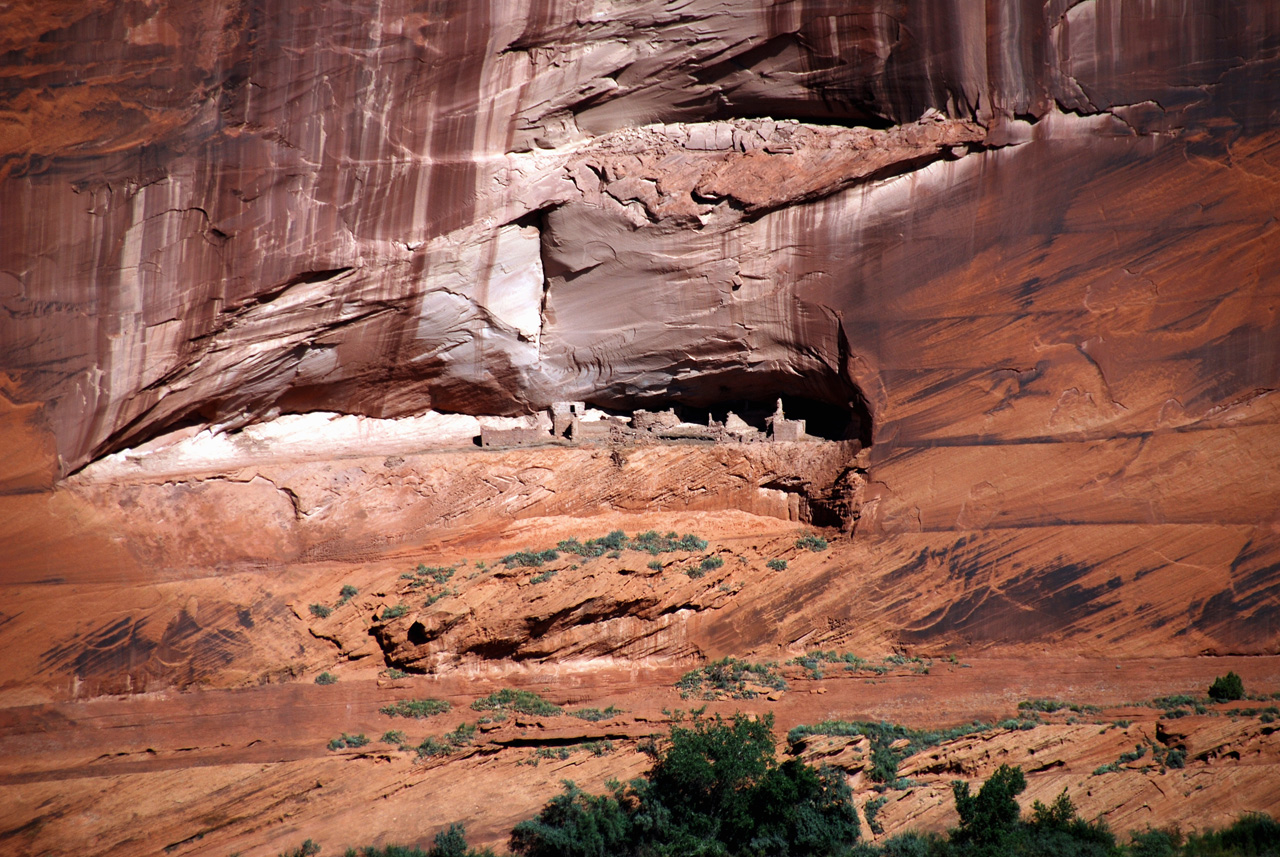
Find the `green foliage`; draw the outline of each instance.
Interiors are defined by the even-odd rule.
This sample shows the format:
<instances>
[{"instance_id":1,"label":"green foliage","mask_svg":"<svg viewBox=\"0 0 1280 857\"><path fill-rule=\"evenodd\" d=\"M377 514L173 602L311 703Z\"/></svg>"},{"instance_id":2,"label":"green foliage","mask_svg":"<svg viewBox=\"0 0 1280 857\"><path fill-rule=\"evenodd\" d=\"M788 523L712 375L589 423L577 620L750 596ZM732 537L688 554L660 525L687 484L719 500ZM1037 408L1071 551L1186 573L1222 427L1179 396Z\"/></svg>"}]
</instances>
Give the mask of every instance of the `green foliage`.
<instances>
[{"instance_id":1,"label":"green foliage","mask_svg":"<svg viewBox=\"0 0 1280 857\"><path fill-rule=\"evenodd\" d=\"M787 568L787 561L783 559L776 558L766 561L766 567L775 571L785 571Z\"/></svg>"},{"instance_id":2,"label":"green foliage","mask_svg":"<svg viewBox=\"0 0 1280 857\"><path fill-rule=\"evenodd\" d=\"M956 844L995 845L1005 839L1019 822L1020 809L1015 797L1026 788L1025 776L1020 768L1002 764L983 785L977 795L971 795L968 782L956 781L952 787L960 823L958 827L951 835L951 841Z\"/></svg>"},{"instance_id":3,"label":"green foliage","mask_svg":"<svg viewBox=\"0 0 1280 857\"><path fill-rule=\"evenodd\" d=\"M563 709L549 702L533 692L524 690L502 689L493 693L486 697L472 701L471 708L477 711L510 711L537 716L555 716L563 713Z\"/></svg>"},{"instance_id":4,"label":"green foliage","mask_svg":"<svg viewBox=\"0 0 1280 857\"><path fill-rule=\"evenodd\" d=\"M326 671L315 677L315 683L319 685L332 685L338 681L338 677Z\"/></svg>"},{"instance_id":5,"label":"green foliage","mask_svg":"<svg viewBox=\"0 0 1280 857\"><path fill-rule=\"evenodd\" d=\"M1192 705L1196 701L1194 697L1187 695L1173 695L1156 698L1151 701L1152 706L1168 711L1188 705Z\"/></svg>"},{"instance_id":6,"label":"green foliage","mask_svg":"<svg viewBox=\"0 0 1280 857\"><path fill-rule=\"evenodd\" d=\"M1272 857L1280 853L1280 823L1269 816L1258 813L1250 813L1242 816L1230 826L1221 830L1189 835L1181 853L1182 857L1261 857Z\"/></svg>"},{"instance_id":7,"label":"green foliage","mask_svg":"<svg viewBox=\"0 0 1280 857\"><path fill-rule=\"evenodd\" d=\"M607 708L602 710L597 708L585 708L570 712L572 716L591 722L598 722L612 718L625 712L613 706Z\"/></svg>"},{"instance_id":8,"label":"green foliage","mask_svg":"<svg viewBox=\"0 0 1280 857\"><path fill-rule=\"evenodd\" d=\"M705 550L709 543L693 534L680 535L674 532L663 535L653 530L640 533L629 539L622 530L616 530L604 536L582 543L575 538L562 541L557 545L557 550L587 558L606 556L619 559L622 550L644 552L656 556L660 554L680 551L687 552Z\"/></svg>"},{"instance_id":9,"label":"green foliage","mask_svg":"<svg viewBox=\"0 0 1280 857\"><path fill-rule=\"evenodd\" d=\"M722 558L717 556L711 556L703 559L700 564L700 568L703 573L712 570L717 569L723 566L724 562Z\"/></svg>"},{"instance_id":10,"label":"green foliage","mask_svg":"<svg viewBox=\"0 0 1280 857\"><path fill-rule=\"evenodd\" d=\"M661 571L664 566L662 560L655 559L650 561L647 565L649 569L657 571Z\"/></svg>"},{"instance_id":11,"label":"green foliage","mask_svg":"<svg viewBox=\"0 0 1280 857\"><path fill-rule=\"evenodd\" d=\"M340 591L340 598L344 601L349 600L358 594L358 590L354 585L348 584L344 584Z\"/></svg>"},{"instance_id":12,"label":"green foliage","mask_svg":"<svg viewBox=\"0 0 1280 857\"><path fill-rule=\"evenodd\" d=\"M419 758L440 757L450 755L455 749L454 745L445 741L440 741L434 737L428 736L416 748Z\"/></svg>"},{"instance_id":13,"label":"green foliage","mask_svg":"<svg viewBox=\"0 0 1280 857\"><path fill-rule=\"evenodd\" d=\"M797 749L809 735L864 736L870 740L872 752L872 769L867 776L874 782L891 785L898 782L897 767L902 760L920 751L958 738L990 731L993 727L989 724L976 722L943 730L917 730L889 722L843 721L838 720L794 727L788 734L788 742ZM907 744L895 750L891 745L904 739Z\"/></svg>"},{"instance_id":14,"label":"green foliage","mask_svg":"<svg viewBox=\"0 0 1280 857\"><path fill-rule=\"evenodd\" d=\"M419 848L394 845L379 847L365 847L358 850L350 848L346 853L346 857L496 857L489 848L476 850L468 848L463 825L454 823L436 835L433 847L426 851Z\"/></svg>"},{"instance_id":15,"label":"green foliage","mask_svg":"<svg viewBox=\"0 0 1280 857\"><path fill-rule=\"evenodd\" d=\"M1135 751L1122 753L1118 759L1118 763L1122 765L1135 761L1144 757L1148 749L1146 745L1135 745Z\"/></svg>"},{"instance_id":16,"label":"green foliage","mask_svg":"<svg viewBox=\"0 0 1280 857\"><path fill-rule=\"evenodd\" d=\"M540 567L546 562L558 559L559 555L556 550L546 550L542 551L522 550L504 557L501 561L507 568L524 567Z\"/></svg>"},{"instance_id":17,"label":"green foliage","mask_svg":"<svg viewBox=\"0 0 1280 857\"><path fill-rule=\"evenodd\" d=\"M609 754L613 752L614 748L612 741L608 740L594 741L585 742L581 745L582 749L592 753L594 756L601 757Z\"/></svg>"},{"instance_id":18,"label":"green foliage","mask_svg":"<svg viewBox=\"0 0 1280 857\"><path fill-rule=\"evenodd\" d=\"M1034 711L1048 713L1053 713L1064 709L1076 713L1096 714L1102 710L1097 706L1050 699L1033 699L1019 702L1017 708L1021 711Z\"/></svg>"},{"instance_id":19,"label":"green foliage","mask_svg":"<svg viewBox=\"0 0 1280 857\"><path fill-rule=\"evenodd\" d=\"M319 853L321 849L319 845L312 840L308 838L298 848L281 853L279 857L313 857Z\"/></svg>"},{"instance_id":20,"label":"green foliage","mask_svg":"<svg viewBox=\"0 0 1280 857\"><path fill-rule=\"evenodd\" d=\"M387 716L422 719L449 711L451 707L450 702L432 698L411 700L402 700L379 708L379 712Z\"/></svg>"},{"instance_id":21,"label":"green foliage","mask_svg":"<svg viewBox=\"0 0 1280 857\"><path fill-rule=\"evenodd\" d=\"M364 734L350 735L346 733L342 733L340 737L332 739L328 744L328 750L339 750L347 748L356 748L363 747L371 742Z\"/></svg>"},{"instance_id":22,"label":"green foliage","mask_svg":"<svg viewBox=\"0 0 1280 857\"><path fill-rule=\"evenodd\" d=\"M392 667L387 669L387 676L389 679L396 680L406 678L410 674L397 668Z\"/></svg>"},{"instance_id":23,"label":"green foliage","mask_svg":"<svg viewBox=\"0 0 1280 857\"><path fill-rule=\"evenodd\" d=\"M332 613L332 609L322 604L311 604L308 609L312 615L317 618L328 618Z\"/></svg>"},{"instance_id":24,"label":"green foliage","mask_svg":"<svg viewBox=\"0 0 1280 857\"><path fill-rule=\"evenodd\" d=\"M464 722L458 725L457 729L452 732L445 734L444 738L451 746L460 747L470 745L474 740L477 730L477 726Z\"/></svg>"},{"instance_id":25,"label":"green foliage","mask_svg":"<svg viewBox=\"0 0 1280 857\"><path fill-rule=\"evenodd\" d=\"M695 697L712 700L728 697L738 699L753 699L759 694L747 684L754 684L777 690L786 690L786 682L777 671L777 663L754 664L731 657L727 657L685 674L675 685L684 699Z\"/></svg>"},{"instance_id":26,"label":"green foliage","mask_svg":"<svg viewBox=\"0 0 1280 857\"><path fill-rule=\"evenodd\" d=\"M1209 698L1217 702L1241 700L1246 696L1242 680L1235 672L1229 672L1224 676L1217 677L1208 690Z\"/></svg>"},{"instance_id":27,"label":"green foliage","mask_svg":"<svg viewBox=\"0 0 1280 857\"><path fill-rule=\"evenodd\" d=\"M384 743L392 744L398 746L406 744L408 739L405 733L397 730L388 730L383 734L379 740Z\"/></svg>"},{"instance_id":28,"label":"green foliage","mask_svg":"<svg viewBox=\"0 0 1280 857\"><path fill-rule=\"evenodd\" d=\"M864 806L864 815L868 825L873 834L880 835L884 833L883 828L877 818L879 810L887 803L888 798L884 795L867 800Z\"/></svg>"},{"instance_id":29,"label":"green foliage","mask_svg":"<svg viewBox=\"0 0 1280 857\"><path fill-rule=\"evenodd\" d=\"M537 575L531 579L531 584L538 584L549 581L553 577L556 575L557 571L554 569L550 569L538 575Z\"/></svg>"},{"instance_id":30,"label":"green foliage","mask_svg":"<svg viewBox=\"0 0 1280 857\"><path fill-rule=\"evenodd\" d=\"M386 607L381 615L380 619L384 621L399 618L407 614L410 611L408 605L402 604Z\"/></svg>"},{"instance_id":31,"label":"green foliage","mask_svg":"<svg viewBox=\"0 0 1280 857\"><path fill-rule=\"evenodd\" d=\"M826 539L813 533L806 533L797 539L795 546L798 549L806 549L815 552L825 551L829 546Z\"/></svg>"},{"instance_id":32,"label":"green foliage","mask_svg":"<svg viewBox=\"0 0 1280 857\"><path fill-rule=\"evenodd\" d=\"M857 816L843 775L827 770L818 771L795 759L779 764L775 758L771 716L757 721L738 714L732 721L696 719L690 727L673 726L670 738L652 752L656 760L646 778L627 785L611 783L611 795L591 796L566 781L564 793L548 803L537 817L516 826L510 842L513 851L526 857L664 855L830 855L846 853L858 835Z\"/></svg>"},{"instance_id":33,"label":"green foliage","mask_svg":"<svg viewBox=\"0 0 1280 857\"><path fill-rule=\"evenodd\" d=\"M455 567L443 566L427 566L424 564L419 564L415 569L415 573L417 577L426 579L435 584L443 584L453 577L456 571Z\"/></svg>"}]
</instances>

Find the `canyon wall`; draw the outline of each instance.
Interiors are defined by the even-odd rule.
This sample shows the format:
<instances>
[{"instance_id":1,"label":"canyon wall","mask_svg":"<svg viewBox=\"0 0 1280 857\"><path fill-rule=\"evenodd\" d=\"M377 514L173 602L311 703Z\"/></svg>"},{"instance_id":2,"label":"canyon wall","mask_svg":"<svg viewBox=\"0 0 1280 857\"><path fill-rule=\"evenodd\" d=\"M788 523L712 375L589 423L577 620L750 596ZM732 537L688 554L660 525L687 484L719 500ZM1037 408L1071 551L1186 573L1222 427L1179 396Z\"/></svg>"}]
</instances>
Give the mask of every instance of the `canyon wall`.
<instances>
[{"instance_id":1,"label":"canyon wall","mask_svg":"<svg viewBox=\"0 0 1280 857\"><path fill-rule=\"evenodd\" d=\"M860 538L918 534L937 554L936 573L960 574L959 544L1012 530L1035 532L1035 551L999 554L986 586L1033 563L1135 575L1158 555L1168 576L1214 574L1220 589L1188 622L1241 622L1243 648L1275 646L1280 545L1280 465L1275 457L1280 349L1280 244L1275 237L1280 181L1280 9L1270 2L907 2L359 2L340 5L77 1L6 6L0 86L0 423L13 453L4 465L8 493L36 491L103 455L191 423L229 430L276 414L322 409L384 417L437 411L520 414L564 398L617 408L674 403L709 409L786 394L833 414L834 431L869 446Z\"/></svg>"}]
</instances>

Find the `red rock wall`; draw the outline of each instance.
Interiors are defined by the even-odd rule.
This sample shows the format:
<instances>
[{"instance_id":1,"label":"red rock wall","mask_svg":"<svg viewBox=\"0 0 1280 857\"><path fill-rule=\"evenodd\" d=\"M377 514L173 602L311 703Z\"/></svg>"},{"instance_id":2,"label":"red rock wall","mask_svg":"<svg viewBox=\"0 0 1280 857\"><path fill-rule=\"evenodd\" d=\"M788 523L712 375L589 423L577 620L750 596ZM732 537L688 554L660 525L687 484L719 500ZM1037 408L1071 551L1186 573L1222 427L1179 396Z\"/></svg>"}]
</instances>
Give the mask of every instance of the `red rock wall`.
<instances>
[{"instance_id":1,"label":"red rock wall","mask_svg":"<svg viewBox=\"0 0 1280 857\"><path fill-rule=\"evenodd\" d=\"M1165 551L1170 525L1204 525L1200 540L1165 556L1176 565L1215 543L1225 592L1252 593L1229 609L1275 631L1280 495L1275 396L1280 383L1280 245L1274 234L1280 199L1280 8L1271 2L846 2L637 4L565 3L144 4L76 1L7 7L0 84L0 367L9 374L3 425L20 449L53 450L58 464L6 465L10 490L23 490L186 419L233 425L274 412L320 408L387 416L435 409L514 414L564 397L618 405L798 393L838 406L863 396L875 426L864 534L1037 528L1068 559L1104 525L1140 526L1142 550ZM736 121L757 116L878 129L830 139L811 126Z\"/></svg>"}]
</instances>

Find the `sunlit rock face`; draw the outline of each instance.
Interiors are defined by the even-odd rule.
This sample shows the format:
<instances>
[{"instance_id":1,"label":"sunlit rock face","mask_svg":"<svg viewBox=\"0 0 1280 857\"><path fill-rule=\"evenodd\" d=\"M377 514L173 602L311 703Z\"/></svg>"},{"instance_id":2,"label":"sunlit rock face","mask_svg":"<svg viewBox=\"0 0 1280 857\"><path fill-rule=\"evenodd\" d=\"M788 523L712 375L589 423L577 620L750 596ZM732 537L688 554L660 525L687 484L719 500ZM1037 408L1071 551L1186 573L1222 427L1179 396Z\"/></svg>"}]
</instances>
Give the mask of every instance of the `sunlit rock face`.
<instances>
[{"instance_id":1,"label":"sunlit rock face","mask_svg":"<svg viewBox=\"0 0 1280 857\"><path fill-rule=\"evenodd\" d=\"M712 409L789 394L834 411L844 434L875 445L864 528L897 531L1056 523L1275 522L1275 390L1280 380L1277 75L1280 10L1274 3L1001 2L569 3L126 4L104 0L10 8L0 78L0 345L7 392L6 423L47 438L60 474L185 421L233 427L278 412L522 414L563 398L616 407L673 403Z\"/></svg>"}]
</instances>

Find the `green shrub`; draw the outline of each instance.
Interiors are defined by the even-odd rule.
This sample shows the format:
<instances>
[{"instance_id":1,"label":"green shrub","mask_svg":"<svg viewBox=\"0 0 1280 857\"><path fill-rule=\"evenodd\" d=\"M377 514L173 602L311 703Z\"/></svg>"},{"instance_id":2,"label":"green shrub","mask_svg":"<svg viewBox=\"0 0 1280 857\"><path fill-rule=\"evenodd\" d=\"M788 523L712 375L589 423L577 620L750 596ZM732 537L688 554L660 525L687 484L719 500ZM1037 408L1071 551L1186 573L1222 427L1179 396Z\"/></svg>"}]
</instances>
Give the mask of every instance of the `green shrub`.
<instances>
[{"instance_id":1,"label":"green shrub","mask_svg":"<svg viewBox=\"0 0 1280 857\"><path fill-rule=\"evenodd\" d=\"M864 805L864 815L868 825L873 834L880 835L884 833L883 828L877 818L879 810L887 803L888 798L884 796L880 796L866 801Z\"/></svg>"},{"instance_id":2,"label":"green shrub","mask_svg":"<svg viewBox=\"0 0 1280 857\"><path fill-rule=\"evenodd\" d=\"M454 745L429 736L417 746L416 750L419 758L427 758L447 756L453 753L454 749Z\"/></svg>"},{"instance_id":3,"label":"green shrub","mask_svg":"<svg viewBox=\"0 0 1280 857\"><path fill-rule=\"evenodd\" d=\"M663 561L655 559L650 561L647 565L649 569L657 571L661 571L663 568Z\"/></svg>"},{"instance_id":4,"label":"green shrub","mask_svg":"<svg viewBox=\"0 0 1280 857\"><path fill-rule=\"evenodd\" d=\"M596 708L585 708L570 712L572 716L591 722L598 722L609 719L624 713L623 711L613 706L610 706L603 710Z\"/></svg>"},{"instance_id":5,"label":"green shrub","mask_svg":"<svg viewBox=\"0 0 1280 857\"><path fill-rule=\"evenodd\" d=\"M766 567L775 571L785 571L787 568L787 561L783 559L776 558L766 561Z\"/></svg>"},{"instance_id":6,"label":"green shrub","mask_svg":"<svg viewBox=\"0 0 1280 857\"><path fill-rule=\"evenodd\" d=\"M533 551L529 550L524 550L505 556L501 561L507 568L524 567L541 567L545 562L557 560L559 555L556 550Z\"/></svg>"},{"instance_id":7,"label":"green shrub","mask_svg":"<svg viewBox=\"0 0 1280 857\"><path fill-rule=\"evenodd\" d=\"M328 618L332 613L332 609L322 604L311 604L309 608L310 612L314 617L321 618Z\"/></svg>"},{"instance_id":8,"label":"green shrub","mask_svg":"<svg viewBox=\"0 0 1280 857\"><path fill-rule=\"evenodd\" d=\"M407 743L407 737L405 733L397 730L389 730L384 732L380 739L381 742L396 745L403 745Z\"/></svg>"},{"instance_id":9,"label":"green shrub","mask_svg":"<svg viewBox=\"0 0 1280 857\"><path fill-rule=\"evenodd\" d=\"M396 680L408 677L410 674L397 668L392 667L387 669L387 676L389 679Z\"/></svg>"},{"instance_id":10,"label":"green shrub","mask_svg":"<svg viewBox=\"0 0 1280 857\"><path fill-rule=\"evenodd\" d=\"M463 825L454 823L436 835L433 847L424 852L421 848L390 845L380 847L370 846L357 849L349 849L346 853L346 857L496 857L489 848L477 850L468 848Z\"/></svg>"},{"instance_id":11,"label":"green shrub","mask_svg":"<svg viewBox=\"0 0 1280 857\"><path fill-rule=\"evenodd\" d=\"M408 605L402 604L386 607L381 615L380 619L384 621L399 618L407 614L410 611Z\"/></svg>"},{"instance_id":12,"label":"green shrub","mask_svg":"<svg viewBox=\"0 0 1280 857\"><path fill-rule=\"evenodd\" d=\"M549 702L533 692L524 690L502 689L493 693L486 697L472 701L471 708L477 711L504 711L508 710L535 716L555 716L563 713L563 709Z\"/></svg>"},{"instance_id":13,"label":"green shrub","mask_svg":"<svg viewBox=\"0 0 1280 857\"><path fill-rule=\"evenodd\" d=\"M1101 711L1098 706L1074 703L1051 699L1032 699L1019 702L1017 707L1021 711L1035 711L1047 713L1054 713L1064 709L1073 712L1095 714Z\"/></svg>"},{"instance_id":14,"label":"green shrub","mask_svg":"<svg viewBox=\"0 0 1280 857\"><path fill-rule=\"evenodd\" d=\"M339 737L331 740L328 744L328 750L338 750L348 748L356 748L363 747L371 742L364 734L350 735L345 732Z\"/></svg>"},{"instance_id":15,"label":"green shrub","mask_svg":"<svg viewBox=\"0 0 1280 857\"><path fill-rule=\"evenodd\" d=\"M1242 678L1233 672L1228 672L1225 676L1221 676L1215 679L1208 691L1209 698L1216 702L1234 701L1244 699L1245 693Z\"/></svg>"},{"instance_id":16,"label":"green shrub","mask_svg":"<svg viewBox=\"0 0 1280 857\"><path fill-rule=\"evenodd\" d=\"M426 579L436 584L442 584L446 582L454 576L456 570L454 567L442 566L427 566L424 564L419 564L415 569L415 573L418 577Z\"/></svg>"},{"instance_id":17,"label":"green shrub","mask_svg":"<svg viewBox=\"0 0 1280 857\"><path fill-rule=\"evenodd\" d=\"M732 721L696 720L690 728L675 726L661 747L653 747L654 765L645 778L626 785L610 783L611 795L589 795L566 780L564 792L548 803L536 818L518 824L512 832L510 848L523 857L601 857L605 855L703 855L756 854L831 855L844 853L858 835L857 815L843 775L814 769L795 759L778 765L774 755L771 716L755 721L738 714Z\"/></svg>"},{"instance_id":18,"label":"green shrub","mask_svg":"<svg viewBox=\"0 0 1280 857\"><path fill-rule=\"evenodd\" d=\"M703 559L700 565L700 568L704 573L708 571L720 568L725 564L722 558L718 556L711 556Z\"/></svg>"},{"instance_id":19,"label":"green shrub","mask_svg":"<svg viewBox=\"0 0 1280 857\"><path fill-rule=\"evenodd\" d=\"M319 845L309 838L303 842L299 848L280 853L279 857L313 857L319 853L321 849Z\"/></svg>"},{"instance_id":20,"label":"green shrub","mask_svg":"<svg viewBox=\"0 0 1280 857\"><path fill-rule=\"evenodd\" d=\"M326 671L325 671L316 676L314 682L319 685L332 685L338 681L338 677Z\"/></svg>"},{"instance_id":21,"label":"green shrub","mask_svg":"<svg viewBox=\"0 0 1280 857\"><path fill-rule=\"evenodd\" d=\"M1152 706L1168 711L1192 704L1196 701L1194 697L1187 695L1173 695L1169 696L1155 698L1151 702Z\"/></svg>"},{"instance_id":22,"label":"green shrub","mask_svg":"<svg viewBox=\"0 0 1280 857\"><path fill-rule=\"evenodd\" d=\"M798 549L806 549L816 553L827 549L829 545L826 539L815 534L807 533L797 539L795 546Z\"/></svg>"},{"instance_id":23,"label":"green shrub","mask_svg":"<svg viewBox=\"0 0 1280 857\"><path fill-rule=\"evenodd\" d=\"M720 699L726 696L737 699L751 699L758 695L756 691L748 688L747 683L761 685L776 690L786 690L787 684L778 672L776 663L755 664L727 657L685 674L675 685L684 699L695 697L710 700Z\"/></svg>"},{"instance_id":24,"label":"green shrub","mask_svg":"<svg viewBox=\"0 0 1280 857\"><path fill-rule=\"evenodd\" d=\"M898 783L897 768L902 760L920 751L958 738L990 731L993 727L989 724L976 722L943 730L916 730L902 725L885 722L851 721L836 720L794 727L788 734L788 740L795 751L805 738L814 735L837 736L866 736L871 743L872 765L868 778L877 783L892 785ZM902 739L906 739L906 745L896 749L891 746Z\"/></svg>"},{"instance_id":25,"label":"green shrub","mask_svg":"<svg viewBox=\"0 0 1280 857\"><path fill-rule=\"evenodd\" d=\"M420 719L426 718L449 711L451 707L450 702L432 698L411 700L402 700L379 708L379 712L387 716Z\"/></svg>"},{"instance_id":26,"label":"green shrub","mask_svg":"<svg viewBox=\"0 0 1280 857\"><path fill-rule=\"evenodd\" d=\"M452 732L446 734L444 738L448 743L456 747L466 746L473 742L478 728L473 724L463 722Z\"/></svg>"},{"instance_id":27,"label":"green shrub","mask_svg":"<svg viewBox=\"0 0 1280 857\"><path fill-rule=\"evenodd\" d=\"M556 575L557 571L554 569L550 569L532 578L530 582L533 584L539 584L548 581Z\"/></svg>"},{"instance_id":28,"label":"green shrub","mask_svg":"<svg viewBox=\"0 0 1280 857\"><path fill-rule=\"evenodd\" d=\"M1272 857L1280 852L1280 823L1269 816L1259 813L1248 813L1240 817L1230 826L1221 830L1188 835L1182 854L1188 857L1217 857L1221 855L1225 857Z\"/></svg>"}]
</instances>

